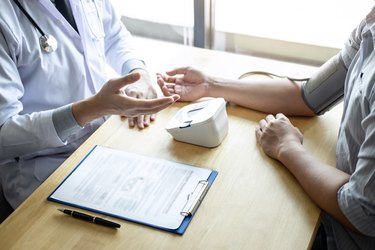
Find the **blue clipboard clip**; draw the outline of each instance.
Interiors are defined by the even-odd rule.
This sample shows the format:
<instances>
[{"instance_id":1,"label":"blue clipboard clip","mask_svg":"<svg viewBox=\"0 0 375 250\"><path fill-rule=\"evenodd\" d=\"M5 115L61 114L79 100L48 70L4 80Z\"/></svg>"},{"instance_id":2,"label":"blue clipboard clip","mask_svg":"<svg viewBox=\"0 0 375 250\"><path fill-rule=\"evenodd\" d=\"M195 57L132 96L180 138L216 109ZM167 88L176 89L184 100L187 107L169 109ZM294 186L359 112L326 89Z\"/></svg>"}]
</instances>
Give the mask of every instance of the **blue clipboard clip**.
<instances>
[{"instance_id":1,"label":"blue clipboard clip","mask_svg":"<svg viewBox=\"0 0 375 250\"><path fill-rule=\"evenodd\" d=\"M197 184L193 192L189 193L187 196L187 200L180 214L186 217L187 216L193 216L198 208L200 204L203 200L210 187L209 182L206 180L200 180Z\"/></svg>"}]
</instances>

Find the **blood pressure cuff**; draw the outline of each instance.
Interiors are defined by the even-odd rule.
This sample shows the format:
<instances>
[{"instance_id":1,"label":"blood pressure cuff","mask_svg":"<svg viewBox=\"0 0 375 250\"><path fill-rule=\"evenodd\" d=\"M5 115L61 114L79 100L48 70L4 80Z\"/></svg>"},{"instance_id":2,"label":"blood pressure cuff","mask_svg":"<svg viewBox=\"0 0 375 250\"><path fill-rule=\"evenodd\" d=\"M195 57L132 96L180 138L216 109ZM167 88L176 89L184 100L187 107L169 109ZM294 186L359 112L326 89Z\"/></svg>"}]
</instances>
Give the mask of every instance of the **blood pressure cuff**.
<instances>
[{"instance_id":1,"label":"blood pressure cuff","mask_svg":"<svg viewBox=\"0 0 375 250\"><path fill-rule=\"evenodd\" d=\"M347 69L340 54L337 54L321 66L317 72L303 84L301 89L303 98L305 102L317 115L321 115L337 104L338 102L342 100L344 93L344 84L347 72Z\"/></svg>"}]
</instances>

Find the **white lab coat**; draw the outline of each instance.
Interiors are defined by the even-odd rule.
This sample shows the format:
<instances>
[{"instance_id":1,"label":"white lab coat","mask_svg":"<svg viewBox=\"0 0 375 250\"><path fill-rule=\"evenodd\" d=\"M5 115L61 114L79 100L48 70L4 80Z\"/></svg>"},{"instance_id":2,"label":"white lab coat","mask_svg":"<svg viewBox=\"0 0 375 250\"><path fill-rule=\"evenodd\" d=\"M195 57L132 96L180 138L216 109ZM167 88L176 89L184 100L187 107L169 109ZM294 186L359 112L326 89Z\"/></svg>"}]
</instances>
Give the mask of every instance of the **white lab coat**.
<instances>
[{"instance_id":1,"label":"white lab coat","mask_svg":"<svg viewBox=\"0 0 375 250\"><path fill-rule=\"evenodd\" d=\"M96 93L108 79L105 74L106 63L112 66L115 71L120 74L125 74L135 67L133 62L139 57L135 54L132 44L130 34L120 22L109 0L70 0L72 10L79 32L77 33L49 0L20 0L21 4L45 33L53 35L59 43L56 52L48 53L41 50L38 39L41 35L16 5L13 0L2 0L0 16L0 152L0 177L4 190L5 196L12 206L16 207L38 186L103 122L105 118L96 120L77 133L69 137L64 143L57 134L52 119L52 113L54 109L88 97Z\"/></svg>"}]
</instances>

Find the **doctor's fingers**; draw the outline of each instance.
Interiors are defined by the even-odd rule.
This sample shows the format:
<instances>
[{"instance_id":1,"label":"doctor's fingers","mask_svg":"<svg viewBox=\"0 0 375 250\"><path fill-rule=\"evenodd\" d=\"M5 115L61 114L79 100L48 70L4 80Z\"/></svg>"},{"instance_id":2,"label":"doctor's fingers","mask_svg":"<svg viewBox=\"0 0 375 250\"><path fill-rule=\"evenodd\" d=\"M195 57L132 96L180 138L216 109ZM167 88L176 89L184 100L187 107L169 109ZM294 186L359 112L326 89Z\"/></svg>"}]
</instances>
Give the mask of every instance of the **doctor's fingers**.
<instances>
[{"instance_id":1,"label":"doctor's fingers","mask_svg":"<svg viewBox=\"0 0 375 250\"><path fill-rule=\"evenodd\" d=\"M110 79L107 83L110 87L111 88L116 91L120 91L123 87L127 85L135 82L139 80L141 76L140 73L136 72L117 78L113 79Z\"/></svg>"},{"instance_id":2,"label":"doctor's fingers","mask_svg":"<svg viewBox=\"0 0 375 250\"><path fill-rule=\"evenodd\" d=\"M137 124L139 128L143 128L149 126L150 124L150 116L152 115L142 115L138 117L137 120Z\"/></svg>"},{"instance_id":3,"label":"doctor's fingers","mask_svg":"<svg viewBox=\"0 0 375 250\"><path fill-rule=\"evenodd\" d=\"M142 115L135 117L129 117L128 119L129 127L131 127L131 128L135 127L135 124L137 124L137 127L140 129L142 129L149 126L152 120L153 122L154 118L153 119L150 117L155 117L155 114L152 115Z\"/></svg>"},{"instance_id":4,"label":"doctor's fingers","mask_svg":"<svg viewBox=\"0 0 375 250\"><path fill-rule=\"evenodd\" d=\"M166 108L172 104L170 103L155 107L151 108L153 109L147 108L148 109L141 108L139 107L126 110L123 115L134 119L129 119L130 123L129 125L131 126L135 126L135 123L139 124L139 122L145 122L143 116L147 115L151 115L156 113Z\"/></svg>"},{"instance_id":5,"label":"doctor's fingers","mask_svg":"<svg viewBox=\"0 0 375 250\"><path fill-rule=\"evenodd\" d=\"M126 116L131 116L150 115L156 113L172 104L173 103L178 100L178 96L174 95L169 97L164 97L156 99L141 99L131 98L131 103L127 102L122 103L124 107L123 109Z\"/></svg>"}]
</instances>

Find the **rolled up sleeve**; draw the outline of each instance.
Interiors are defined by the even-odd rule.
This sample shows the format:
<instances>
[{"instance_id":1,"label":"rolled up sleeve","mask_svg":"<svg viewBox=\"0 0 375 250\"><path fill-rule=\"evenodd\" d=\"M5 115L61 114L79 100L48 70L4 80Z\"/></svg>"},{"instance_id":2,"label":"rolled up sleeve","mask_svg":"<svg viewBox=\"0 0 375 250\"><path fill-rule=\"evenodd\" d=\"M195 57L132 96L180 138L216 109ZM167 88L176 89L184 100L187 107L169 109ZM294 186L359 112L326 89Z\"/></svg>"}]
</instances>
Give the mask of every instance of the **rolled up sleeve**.
<instances>
[{"instance_id":1,"label":"rolled up sleeve","mask_svg":"<svg viewBox=\"0 0 375 250\"><path fill-rule=\"evenodd\" d=\"M355 187L355 184L349 183L341 188L338 193L338 197L339 205L341 210L352 224L355 228L363 234L370 237L375 237L375 215L374 200L371 201L370 198L365 195L358 192L358 188Z\"/></svg>"},{"instance_id":2,"label":"rolled up sleeve","mask_svg":"<svg viewBox=\"0 0 375 250\"><path fill-rule=\"evenodd\" d=\"M352 174L348 183L343 186L338 192L338 202L342 211L348 219L359 231L365 235L373 237L375 236L375 143L375 107L374 88L371 94L365 99L370 100L369 105L370 111L366 117L362 121L361 128L364 132L364 139L360 146L358 154L358 160L356 164L356 170Z\"/></svg>"},{"instance_id":3,"label":"rolled up sleeve","mask_svg":"<svg viewBox=\"0 0 375 250\"><path fill-rule=\"evenodd\" d=\"M362 21L358 26L356 29L354 29L345 43L344 46L341 51L341 55L345 64L346 67L348 68L359 49L362 39L362 35L364 31L364 28L366 24L365 20L362 20Z\"/></svg>"}]
</instances>

